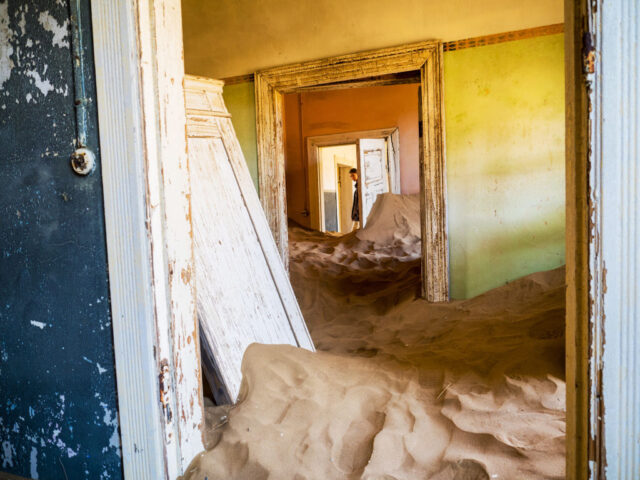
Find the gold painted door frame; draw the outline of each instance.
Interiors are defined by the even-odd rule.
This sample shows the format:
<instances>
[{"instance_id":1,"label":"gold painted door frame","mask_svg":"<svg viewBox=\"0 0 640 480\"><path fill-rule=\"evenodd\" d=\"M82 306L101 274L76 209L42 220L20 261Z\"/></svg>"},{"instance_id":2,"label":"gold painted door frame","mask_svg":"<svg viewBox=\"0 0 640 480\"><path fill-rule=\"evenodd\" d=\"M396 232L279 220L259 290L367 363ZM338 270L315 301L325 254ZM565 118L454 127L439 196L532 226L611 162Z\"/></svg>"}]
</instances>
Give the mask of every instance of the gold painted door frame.
<instances>
[{"instance_id":1,"label":"gold painted door frame","mask_svg":"<svg viewBox=\"0 0 640 480\"><path fill-rule=\"evenodd\" d=\"M296 64L260 71L255 74L257 144L259 186L261 201L284 263L288 265L288 251L283 113L283 95L315 87L334 89L343 83L350 88L364 85L389 84L392 75L419 70L421 87L420 104L420 173L422 252L422 294L430 303L449 300L449 255L447 225L447 205L442 62L442 44L437 41L427 41L403 46L382 49Z\"/></svg>"}]
</instances>

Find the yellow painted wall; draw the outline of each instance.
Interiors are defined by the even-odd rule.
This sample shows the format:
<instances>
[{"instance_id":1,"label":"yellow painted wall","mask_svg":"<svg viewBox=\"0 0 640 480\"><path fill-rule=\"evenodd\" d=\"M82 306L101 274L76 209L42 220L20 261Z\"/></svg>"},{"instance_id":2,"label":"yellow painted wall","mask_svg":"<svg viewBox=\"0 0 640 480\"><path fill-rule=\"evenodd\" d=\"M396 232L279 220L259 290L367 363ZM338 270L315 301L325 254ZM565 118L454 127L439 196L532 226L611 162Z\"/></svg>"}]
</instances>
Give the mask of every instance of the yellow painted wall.
<instances>
[{"instance_id":1,"label":"yellow painted wall","mask_svg":"<svg viewBox=\"0 0 640 480\"><path fill-rule=\"evenodd\" d=\"M563 38L561 34L445 53L444 62L448 196L452 297L468 298L526 274L564 264L565 186L564 161L564 71Z\"/></svg>"},{"instance_id":2,"label":"yellow painted wall","mask_svg":"<svg viewBox=\"0 0 640 480\"><path fill-rule=\"evenodd\" d=\"M232 117L232 122L257 191L258 189L257 137L256 130L255 93L253 82L225 86L223 90L223 95L225 103Z\"/></svg>"},{"instance_id":3,"label":"yellow painted wall","mask_svg":"<svg viewBox=\"0 0 640 480\"><path fill-rule=\"evenodd\" d=\"M452 298L468 298L526 274L562 265L564 261L564 82L563 35L560 34L444 53L446 131L451 275ZM225 87L224 95L254 180L257 176L257 159L255 141L255 103L252 83Z\"/></svg>"}]
</instances>

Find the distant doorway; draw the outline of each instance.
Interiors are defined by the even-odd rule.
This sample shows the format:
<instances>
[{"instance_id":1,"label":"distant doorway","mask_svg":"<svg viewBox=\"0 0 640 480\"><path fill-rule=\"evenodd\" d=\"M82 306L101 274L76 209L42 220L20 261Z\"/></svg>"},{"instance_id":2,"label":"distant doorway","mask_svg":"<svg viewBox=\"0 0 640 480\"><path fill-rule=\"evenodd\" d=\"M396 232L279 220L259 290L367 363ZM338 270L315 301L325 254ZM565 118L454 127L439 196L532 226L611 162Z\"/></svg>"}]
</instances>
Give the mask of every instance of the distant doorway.
<instances>
[{"instance_id":1,"label":"distant doorway","mask_svg":"<svg viewBox=\"0 0 640 480\"><path fill-rule=\"evenodd\" d=\"M318 153L318 184L309 188L318 188L317 198L320 204L319 225L313 225L317 230L329 232L349 233L353 227L351 216L353 204L354 185L349 175L350 170L357 167L357 159L356 144L334 146L320 147Z\"/></svg>"},{"instance_id":2,"label":"distant doorway","mask_svg":"<svg viewBox=\"0 0 640 480\"><path fill-rule=\"evenodd\" d=\"M352 231L351 211L353 204L353 183L349 177L350 168L356 168L359 176L359 193L358 197L361 227L366 224L366 219L378 195L384 193L400 193L399 128L381 129L311 137L307 138L307 148L309 163L308 190L310 194L309 214L311 227L320 231L346 233Z\"/></svg>"}]
</instances>

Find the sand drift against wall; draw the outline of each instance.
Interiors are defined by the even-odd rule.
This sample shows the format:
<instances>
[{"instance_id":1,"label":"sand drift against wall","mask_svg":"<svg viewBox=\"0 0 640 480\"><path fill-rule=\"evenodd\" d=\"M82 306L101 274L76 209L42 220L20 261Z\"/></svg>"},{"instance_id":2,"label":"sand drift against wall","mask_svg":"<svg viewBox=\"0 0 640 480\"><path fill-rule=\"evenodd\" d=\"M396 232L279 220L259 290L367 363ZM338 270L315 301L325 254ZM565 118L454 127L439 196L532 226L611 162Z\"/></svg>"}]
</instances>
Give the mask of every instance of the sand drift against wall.
<instances>
[{"instance_id":1,"label":"sand drift against wall","mask_svg":"<svg viewBox=\"0 0 640 480\"><path fill-rule=\"evenodd\" d=\"M291 279L317 348L325 352L312 353L286 346L251 345L246 351L243 364L243 384L239 403L234 407L208 407L207 412L207 451L197 458L185 478L192 479L314 480L335 479L401 480L426 479L564 479L565 401L564 364L564 268L533 274L469 300L433 305L416 298L419 288L419 235L378 236L365 231L340 237L295 228L291 229Z\"/></svg>"}]
</instances>

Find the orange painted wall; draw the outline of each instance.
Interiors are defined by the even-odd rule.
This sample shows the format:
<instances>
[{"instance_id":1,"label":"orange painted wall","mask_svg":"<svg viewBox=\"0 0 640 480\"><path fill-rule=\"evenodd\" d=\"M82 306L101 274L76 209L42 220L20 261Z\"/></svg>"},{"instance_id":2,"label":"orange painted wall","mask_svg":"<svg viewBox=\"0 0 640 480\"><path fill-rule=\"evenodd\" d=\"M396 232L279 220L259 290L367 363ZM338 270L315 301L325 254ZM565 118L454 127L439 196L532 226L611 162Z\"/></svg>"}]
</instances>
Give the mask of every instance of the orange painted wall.
<instances>
[{"instance_id":1,"label":"orange painted wall","mask_svg":"<svg viewBox=\"0 0 640 480\"><path fill-rule=\"evenodd\" d=\"M399 127L400 139L400 164L402 193L419 193L419 165L418 161L419 149L418 126L418 84L390 86L362 88L286 95L284 100L285 106L286 176L288 216L302 225L309 226L309 217L305 217L302 212L308 208L306 138L312 136L395 127Z\"/></svg>"}]
</instances>

